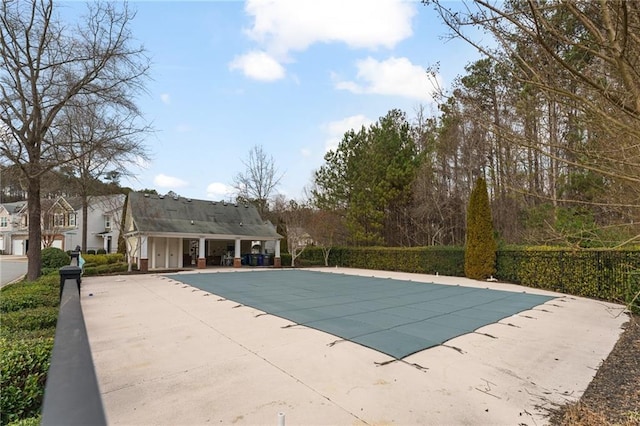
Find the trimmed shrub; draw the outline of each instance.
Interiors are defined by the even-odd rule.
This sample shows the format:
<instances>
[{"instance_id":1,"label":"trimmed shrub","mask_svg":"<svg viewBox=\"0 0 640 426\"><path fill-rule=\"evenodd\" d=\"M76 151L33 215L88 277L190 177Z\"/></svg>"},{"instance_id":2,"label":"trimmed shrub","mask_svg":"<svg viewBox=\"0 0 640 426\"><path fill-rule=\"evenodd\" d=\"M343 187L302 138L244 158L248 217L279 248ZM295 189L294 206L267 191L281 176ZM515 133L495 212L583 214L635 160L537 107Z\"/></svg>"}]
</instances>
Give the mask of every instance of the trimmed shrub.
<instances>
[{"instance_id":1,"label":"trimmed shrub","mask_svg":"<svg viewBox=\"0 0 640 426\"><path fill-rule=\"evenodd\" d=\"M4 313L11 312L23 309L44 306L55 307L59 306L59 276L51 274L43 277L34 282L21 282L3 288L0 294L0 312Z\"/></svg>"},{"instance_id":2,"label":"trimmed shrub","mask_svg":"<svg viewBox=\"0 0 640 426\"><path fill-rule=\"evenodd\" d=\"M498 252L498 279L523 285L581 296L628 304L630 309L635 312L639 311L638 299L633 303L634 298L640 291L640 253L636 250L567 250L562 248L545 246L502 250Z\"/></svg>"},{"instance_id":3,"label":"trimmed shrub","mask_svg":"<svg viewBox=\"0 0 640 426\"><path fill-rule=\"evenodd\" d=\"M428 246L430 247L414 247L410 248L390 247L336 247L331 249L329 256L329 265L334 266L419 273L438 274L453 276L464 276L464 250L460 247ZM297 260L301 261L299 266L308 266L325 265L321 249L316 247L308 247Z\"/></svg>"},{"instance_id":4,"label":"trimmed shrub","mask_svg":"<svg viewBox=\"0 0 640 426\"><path fill-rule=\"evenodd\" d=\"M111 254L81 254L85 261L85 268L89 266L96 266L124 262L124 255L117 253L113 253Z\"/></svg>"},{"instance_id":5,"label":"trimmed shrub","mask_svg":"<svg viewBox=\"0 0 640 426\"><path fill-rule=\"evenodd\" d=\"M41 423L41 415L38 415L38 416L26 418L26 419L17 420L17 421L9 423L7 426L39 426Z\"/></svg>"},{"instance_id":6,"label":"trimmed shrub","mask_svg":"<svg viewBox=\"0 0 640 426\"><path fill-rule=\"evenodd\" d=\"M17 311L9 312L2 315L2 326L3 332L30 331L45 329L50 328L55 328L59 310L57 307L43 306L32 308L24 309Z\"/></svg>"},{"instance_id":7,"label":"trimmed shrub","mask_svg":"<svg viewBox=\"0 0 640 426\"><path fill-rule=\"evenodd\" d=\"M92 249L89 250L88 249L86 253L90 255L95 255L96 253L96 251Z\"/></svg>"},{"instance_id":8,"label":"trimmed shrub","mask_svg":"<svg viewBox=\"0 0 640 426\"><path fill-rule=\"evenodd\" d=\"M96 252L97 255L106 255L107 253L105 249L98 249Z\"/></svg>"},{"instance_id":9,"label":"trimmed shrub","mask_svg":"<svg viewBox=\"0 0 640 426\"><path fill-rule=\"evenodd\" d=\"M92 264L88 266L85 264L83 276L103 275L126 272L128 271L128 263L114 263L112 264L106 264L98 265Z\"/></svg>"},{"instance_id":10,"label":"trimmed shrub","mask_svg":"<svg viewBox=\"0 0 640 426\"><path fill-rule=\"evenodd\" d=\"M58 248L52 247L49 247L42 249L42 261L41 268L45 269L48 268L60 268L66 266L70 264L70 257L67 253L62 250Z\"/></svg>"},{"instance_id":11,"label":"trimmed shrub","mask_svg":"<svg viewBox=\"0 0 640 426\"><path fill-rule=\"evenodd\" d=\"M471 193L467 213L467 222L465 252L465 276L472 279L484 279L496 273L495 269L497 244L495 240L490 206L486 184L483 178L479 177Z\"/></svg>"},{"instance_id":12,"label":"trimmed shrub","mask_svg":"<svg viewBox=\"0 0 640 426\"><path fill-rule=\"evenodd\" d=\"M284 267L291 267L292 255L288 253L281 253L281 266Z\"/></svg>"},{"instance_id":13,"label":"trimmed shrub","mask_svg":"<svg viewBox=\"0 0 640 426\"><path fill-rule=\"evenodd\" d=\"M53 343L53 338L44 339L22 340L13 341L2 338L0 342L0 387L2 391L0 395L0 420L3 425L20 419L38 416L40 412Z\"/></svg>"}]
</instances>

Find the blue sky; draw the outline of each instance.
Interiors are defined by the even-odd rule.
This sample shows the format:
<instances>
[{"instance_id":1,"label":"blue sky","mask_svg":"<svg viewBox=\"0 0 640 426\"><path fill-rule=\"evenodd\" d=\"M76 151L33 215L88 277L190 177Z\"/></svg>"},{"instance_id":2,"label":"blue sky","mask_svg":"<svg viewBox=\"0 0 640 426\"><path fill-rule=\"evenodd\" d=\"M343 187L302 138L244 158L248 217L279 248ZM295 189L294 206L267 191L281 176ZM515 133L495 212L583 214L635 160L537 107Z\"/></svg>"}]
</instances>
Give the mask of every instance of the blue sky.
<instances>
[{"instance_id":1,"label":"blue sky","mask_svg":"<svg viewBox=\"0 0 640 426\"><path fill-rule=\"evenodd\" d=\"M142 1L129 3L138 11L131 28L134 38L145 46L153 63L147 94L139 99L139 106L157 132L145 138L152 160L136 171L136 180L121 182L136 189L153 188L162 193L173 191L185 197L219 200L233 198L233 177L246 169L242 164L253 145L261 145L283 175L278 192L298 200L312 179L313 171L322 165L324 153L337 145L345 131L370 124L394 108L403 109L411 119L421 104L428 113L436 113L432 98L433 85L425 69L440 64L436 82L446 90L456 76L463 73L465 65L479 57L473 48L460 41L444 41L446 30L432 9L417 2L384 0L279 0L275 1Z\"/></svg>"}]
</instances>

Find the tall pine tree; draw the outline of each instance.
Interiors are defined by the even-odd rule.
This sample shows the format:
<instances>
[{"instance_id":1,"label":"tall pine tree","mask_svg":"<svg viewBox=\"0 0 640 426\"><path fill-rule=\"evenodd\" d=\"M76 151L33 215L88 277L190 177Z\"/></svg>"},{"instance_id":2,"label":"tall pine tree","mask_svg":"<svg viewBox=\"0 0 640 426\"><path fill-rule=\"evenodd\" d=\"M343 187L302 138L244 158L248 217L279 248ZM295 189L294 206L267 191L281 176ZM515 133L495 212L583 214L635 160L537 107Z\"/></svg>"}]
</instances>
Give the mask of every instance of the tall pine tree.
<instances>
[{"instance_id":1,"label":"tall pine tree","mask_svg":"<svg viewBox=\"0 0 640 426\"><path fill-rule=\"evenodd\" d=\"M497 244L494 237L491 211L486 183L482 177L479 177L473 190L470 197L467 213L467 226L465 252L465 276L472 279L486 279L495 273L495 268Z\"/></svg>"}]
</instances>

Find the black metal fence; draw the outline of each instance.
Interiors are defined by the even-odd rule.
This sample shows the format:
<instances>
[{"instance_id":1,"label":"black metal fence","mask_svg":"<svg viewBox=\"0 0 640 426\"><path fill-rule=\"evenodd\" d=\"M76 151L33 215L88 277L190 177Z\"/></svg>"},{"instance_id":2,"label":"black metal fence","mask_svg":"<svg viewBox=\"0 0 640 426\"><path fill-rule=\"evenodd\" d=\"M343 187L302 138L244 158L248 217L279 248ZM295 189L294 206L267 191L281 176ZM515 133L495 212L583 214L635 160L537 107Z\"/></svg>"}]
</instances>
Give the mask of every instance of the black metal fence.
<instances>
[{"instance_id":1,"label":"black metal fence","mask_svg":"<svg viewBox=\"0 0 640 426\"><path fill-rule=\"evenodd\" d=\"M633 310L640 310L640 300L637 296L640 289L640 250L571 250L551 248L545 250L523 249L497 250L495 278L507 282L630 305ZM329 256L329 264L349 267L458 276L464 276L464 247L416 247L412 248L338 247L332 249ZM320 248L310 247L304 251L299 260L299 266L318 266L325 264Z\"/></svg>"},{"instance_id":2,"label":"black metal fence","mask_svg":"<svg viewBox=\"0 0 640 426\"><path fill-rule=\"evenodd\" d=\"M45 390L41 425L106 425L106 420L92 358L80 301L81 269L78 265L78 253L72 253L71 265L60 268L60 309L56 329L54 345Z\"/></svg>"},{"instance_id":3,"label":"black metal fence","mask_svg":"<svg viewBox=\"0 0 640 426\"><path fill-rule=\"evenodd\" d=\"M621 303L631 303L634 297L640 290L640 250L582 250L578 251L562 250L502 250L497 252L497 279L528 286Z\"/></svg>"}]
</instances>

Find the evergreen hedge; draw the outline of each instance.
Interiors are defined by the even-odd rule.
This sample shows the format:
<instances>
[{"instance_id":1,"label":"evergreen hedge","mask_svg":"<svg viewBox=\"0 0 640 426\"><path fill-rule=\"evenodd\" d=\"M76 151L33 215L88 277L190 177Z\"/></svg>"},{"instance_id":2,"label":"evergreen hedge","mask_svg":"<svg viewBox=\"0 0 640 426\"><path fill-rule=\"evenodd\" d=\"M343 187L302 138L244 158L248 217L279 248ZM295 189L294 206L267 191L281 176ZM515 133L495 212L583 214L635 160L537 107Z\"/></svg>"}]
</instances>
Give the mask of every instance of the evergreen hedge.
<instances>
[{"instance_id":1,"label":"evergreen hedge","mask_svg":"<svg viewBox=\"0 0 640 426\"><path fill-rule=\"evenodd\" d=\"M59 306L59 275L50 275L41 278L34 282L20 282L3 288L0 292L0 311L3 315L0 330L0 425L27 419L25 424L38 424L40 411L54 338Z\"/></svg>"},{"instance_id":2,"label":"evergreen hedge","mask_svg":"<svg viewBox=\"0 0 640 426\"><path fill-rule=\"evenodd\" d=\"M397 247L336 247L331 249L329 256L329 266L335 266L368 269L396 271L457 276L464 276L464 249L460 247L429 246L425 247L401 248ZM299 267L320 266L324 265L322 250L316 247L307 247L299 258Z\"/></svg>"},{"instance_id":3,"label":"evergreen hedge","mask_svg":"<svg viewBox=\"0 0 640 426\"><path fill-rule=\"evenodd\" d=\"M501 281L629 305L640 290L640 250L581 250L577 251L554 247L508 247L497 251L496 270L495 277ZM330 250L329 265L345 267L457 276L464 277L464 249L460 247L447 247L431 246L410 248L364 247L337 247ZM307 247L298 259L300 267L320 266L324 265L321 248ZM636 299L631 308L635 311L640 311L640 300Z\"/></svg>"}]
</instances>

